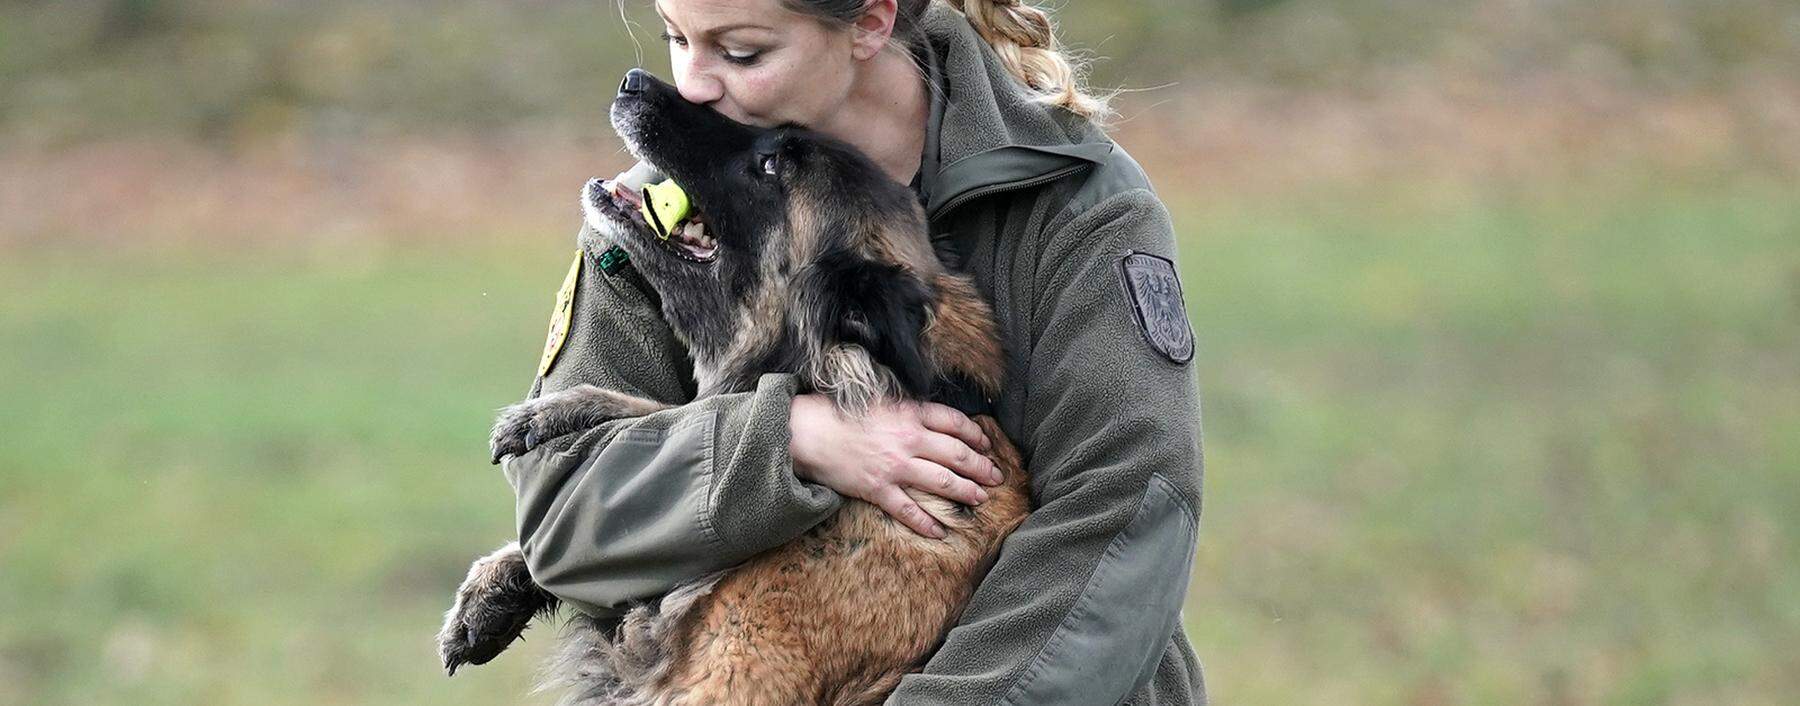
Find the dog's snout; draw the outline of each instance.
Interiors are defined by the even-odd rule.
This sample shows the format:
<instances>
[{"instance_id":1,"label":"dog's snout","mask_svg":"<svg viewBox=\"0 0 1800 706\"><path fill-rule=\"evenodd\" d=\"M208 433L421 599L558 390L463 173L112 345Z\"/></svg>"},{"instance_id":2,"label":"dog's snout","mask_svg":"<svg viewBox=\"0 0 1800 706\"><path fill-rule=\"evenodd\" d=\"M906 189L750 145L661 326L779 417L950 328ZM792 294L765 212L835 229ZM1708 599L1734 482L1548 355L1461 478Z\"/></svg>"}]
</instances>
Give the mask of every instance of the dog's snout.
<instances>
[{"instance_id":1,"label":"dog's snout","mask_svg":"<svg viewBox=\"0 0 1800 706\"><path fill-rule=\"evenodd\" d=\"M620 85L619 90L619 95L631 95L643 92L648 82L648 74L641 69L633 68L626 73Z\"/></svg>"}]
</instances>

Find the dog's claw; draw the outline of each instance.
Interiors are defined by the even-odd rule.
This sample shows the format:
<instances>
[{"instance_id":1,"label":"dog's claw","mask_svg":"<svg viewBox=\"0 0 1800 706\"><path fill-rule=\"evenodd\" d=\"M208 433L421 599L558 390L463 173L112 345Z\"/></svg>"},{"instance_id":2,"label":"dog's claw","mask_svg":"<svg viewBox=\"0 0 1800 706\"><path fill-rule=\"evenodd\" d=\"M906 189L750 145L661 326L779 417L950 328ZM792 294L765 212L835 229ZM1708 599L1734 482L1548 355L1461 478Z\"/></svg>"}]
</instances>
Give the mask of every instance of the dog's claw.
<instances>
[{"instance_id":1,"label":"dog's claw","mask_svg":"<svg viewBox=\"0 0 1800 706\"><path fill-rule=\"evenodd\" d=\"M537 435L532 432L534 412L528 402L506 408L496 421L490 437L491 462L497 464L507 455L518 455L527 451L535 445Z\"/></svg>"},{"instance_id":2,"label":"dog's claw","mask_svg":"<svg viewBox=\"0 0 1800 706\"><path fill-rule=\"evenodd\" d=\"M476 561L457 590L454 602L437 636L438 652L447 675L453 676L462 665L482 665L492 660L519 638L533 617L555 605L555 599L531 583L522 553L514 543Z\"/></svg>"},{"instance_id":3,"label":"dog's claw","mask_svg":"<svg viewBox=\"0 0 1800 706\"><path fill-rule=\"evenodd\" d=\"M462 630L453 632L450 626L446 627L447 639L440 639L440 654L447 676L453 676L462 665L483 665L495 658L513 642L518 640L535 610L527 610L515 615L501 617L502 624L485 626L465 625Z\"/></svg>"},{"instance_id":4,"label":"dog's claw","mask_svg":"<svg viewBox=\"0 0 1800 706\"><path fill-rule=\"evenodd\" d=\"M515 444L500 440L493 441L490 446L491 454L491 463L498 465L507 455L516 455L521 453L525 450L519 447Z\"/></svg>"}]
</instances>

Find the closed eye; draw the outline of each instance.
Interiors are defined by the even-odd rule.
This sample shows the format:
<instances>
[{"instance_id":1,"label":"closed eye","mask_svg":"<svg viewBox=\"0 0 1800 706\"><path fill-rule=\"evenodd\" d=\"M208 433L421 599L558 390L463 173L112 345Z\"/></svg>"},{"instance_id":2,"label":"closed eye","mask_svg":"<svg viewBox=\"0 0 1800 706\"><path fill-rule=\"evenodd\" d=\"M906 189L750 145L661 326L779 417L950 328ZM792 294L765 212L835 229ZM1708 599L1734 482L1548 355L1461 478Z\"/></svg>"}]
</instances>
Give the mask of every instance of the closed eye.
<instances>
[{"instance_id":1,"label":"closed eye","mask_svg":"<svg viewBox=\"0 0 1800 706\"><path fill-rule=\"evenodd\" d=\"M762 55L762 51L746 50L724 50L723 56L727 62L743 66L755 65L760 59Z\"/></svg>"}]
</instances>

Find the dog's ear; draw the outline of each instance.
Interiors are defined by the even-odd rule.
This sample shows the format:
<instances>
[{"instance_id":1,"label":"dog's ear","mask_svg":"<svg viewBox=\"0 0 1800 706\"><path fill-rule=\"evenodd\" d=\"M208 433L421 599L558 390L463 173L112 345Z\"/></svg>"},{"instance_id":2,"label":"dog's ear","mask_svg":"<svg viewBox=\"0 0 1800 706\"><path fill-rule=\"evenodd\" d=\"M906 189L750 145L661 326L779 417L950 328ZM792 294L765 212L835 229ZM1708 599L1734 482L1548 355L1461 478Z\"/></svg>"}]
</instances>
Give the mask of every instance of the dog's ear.
<instances>
[{"instance_id":1,"label":"dog's ear","mask_svg":"<svg viewBox=\"0 0 1800 706\"><path fill-rule=\"evenodd\" d=\"M854 412L866 409L870 402L900 394L919 399L927 395L936 376L934 363L926 355L924 335L932 316L933 291L912 271L893 264L869 259L841 249L817 257L797 279L799 333L808 350L807 366L815 388L833 395L841 408Z\"/></svg>"}]
</instances>

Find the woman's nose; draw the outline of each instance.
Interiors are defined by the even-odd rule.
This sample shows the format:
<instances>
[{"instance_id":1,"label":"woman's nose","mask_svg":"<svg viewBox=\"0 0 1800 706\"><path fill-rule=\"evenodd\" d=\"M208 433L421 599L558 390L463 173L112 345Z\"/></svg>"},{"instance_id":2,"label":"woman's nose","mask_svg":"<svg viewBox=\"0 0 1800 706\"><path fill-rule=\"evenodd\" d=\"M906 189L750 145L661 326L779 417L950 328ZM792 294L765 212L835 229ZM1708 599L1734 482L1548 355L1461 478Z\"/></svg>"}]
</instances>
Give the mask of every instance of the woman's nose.
<instances>
[{"instance_id":1,"label":"woman's nose","mask_svg":"<svg viewBox=\"0 0 1800 706\"><path fill-rule=\"evenodd\" d=\"M676 62L675 75L678 91L683 98L690 102L704 105L714 103L724 96L723 84L697 61L690 60L685 62Z\"/></svg>"}]
</instances>

